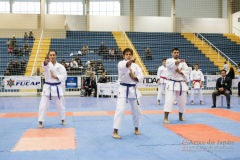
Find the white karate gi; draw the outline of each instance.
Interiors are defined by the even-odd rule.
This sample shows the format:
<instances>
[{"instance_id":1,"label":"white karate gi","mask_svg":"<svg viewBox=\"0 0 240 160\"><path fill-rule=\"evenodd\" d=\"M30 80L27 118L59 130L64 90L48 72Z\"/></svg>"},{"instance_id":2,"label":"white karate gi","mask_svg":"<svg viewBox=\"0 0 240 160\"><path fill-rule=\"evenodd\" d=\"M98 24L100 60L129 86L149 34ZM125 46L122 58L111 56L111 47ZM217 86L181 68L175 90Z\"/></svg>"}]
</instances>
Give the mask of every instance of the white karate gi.
<instances>
[{"instance_id":1,"label":"white karate gi","mask_svg":"<svg viewBox=\"0 0 240 160\"><path fill-rule=\"evenodd\" d=\"M58 109L59 116L63 121L65 118L65 103L64 99L65 87L65 81L67 77L67 73L65 67L59 63L56 62L56 63L54 66L51 61L50 63L49 61L48 65L44 66L44 61L42 64L42 67L44 71L45 79L45 83L57 83L61 82L61 84L57 85L50 86L49 84L44 84L43 87L42 97L40 103L39 107L39 111L38 120L42 122L44 121L49 105L50 99L50 92L53 100L54 99L56 103L56 105ZM60 80L54 79L51 75L50 70L54 72L54 73L58 78ZM58 87L60 99L59 99L57 91L57 87Z\"/></svg>"},{"instance_id":2,"label":"white karate gi","mask_svg":"<svg viewBox=\"0 0 240 160\"><path fill-rule=\"evenodd\" d=\"M194 101L194 97L196 89L198 91L199 101L202 101L203 100L202 95L202 87L200 87L200 82L198 81L202 81L202 82L204 81L204 77L202 72L198 69L198 71L194 70L192 71L190 75L190 79L192 82L193 84L194 82L194 88L191 88L191 101Z\"/></svg>"},{"instance_id":3,"label":"white karate gi","mask_svg":"<svg viewBox=\"0 0 240 160\"><path fill-rule=\"evenodd\" d=\"M162 65L162 66L159 67L157 73L157 79L159 79L158 84L159 82L158 89L157 100L161 100L160 101L162 100L162 95L165 90L167 80L166 76L167 78L167 68Z\"/></svg>"},{"instance_id":4,"label":"white karate gi","mask_svg":"<svg viewBox=\"0 0 240 160\"><path fill-rule=\"evenodd\" d=\"M134 127L139 127L141 124L141 112L140 103L139 99L141 96L140 92L136 89L136 85L135 87L129 87L129 90L128 99L126 99L126 95L127 87L122 85L121 84L121 83L130 84L136 84L143 81L143 76L141 68L136 64L132 63L130 67L128 69L126 66L127 61L123 60L118 63L118 80L120 84L118 90L118 96L116 109L114 119L113 129L118 129L121 127L122 121L124 114L124 112L126 108L128 103L131 105L131 110L133 119L133 123ZM138 78L138 82L132 80L130 76L129 77L130 69L131 68L134 75Z\"/></svg>"},{"instance_id":5,"label":"white karate gi","mask_svg":"<svg viewBox=\"0 0 240 160\"><path fill-rule=\"evenodd\" d=\"M186 83L187 82L187 78L189 75L189 70L187 64L184 62L181 63L177 66L175 65L175 61L177 61L173 58L169 58L166 62L167 72L167 78L168 80L166 86L166 91L165 100L164 111L166 112L170 112L172 111L173 103L175 99L175 96L178 102L179 110L179 112L184 113L186 104L186 98L187 94L186 93L188 89L188 87ZM184 75L182 75L176 72L177 67L178 67ZM182 92L180 96L180 93L181 87L179 86L182 86ZM175 82L174 84L174 81L182 81L180 82Z\"/></svg>"}]
</instances>

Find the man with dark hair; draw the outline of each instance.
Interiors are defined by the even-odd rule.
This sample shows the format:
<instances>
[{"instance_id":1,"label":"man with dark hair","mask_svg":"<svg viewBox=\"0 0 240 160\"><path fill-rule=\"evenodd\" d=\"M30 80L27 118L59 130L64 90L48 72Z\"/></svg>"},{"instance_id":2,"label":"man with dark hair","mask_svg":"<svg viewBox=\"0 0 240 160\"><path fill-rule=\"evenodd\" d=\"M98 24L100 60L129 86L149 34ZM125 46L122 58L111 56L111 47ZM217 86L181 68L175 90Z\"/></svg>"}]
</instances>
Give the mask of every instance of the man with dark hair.
<instances>
[{"instance_id":1,"label":"man with dark hair","mask_svg":"<svg viewBox=\"0 0 240 160\"><path fill-rule=\"evenodd\" d=\"M201 105L203 104L202 91L202 90L204 79L203 73L199 70L199 66L197 62L194 66L194 70L191 72L190 77L190 81L192 81L191 96L191 104L194 104L194 98L195 92L197 89L198 93L199 99Z\"/></svg>"},{"instance_id":2,"label":"man with dark hair","mask_svg":"<svg viewBox=\"0 0 240 160\"><path fill-rule=\"evenodd\" d=\"M157 81L159 85L158 86L157 102L159 106L162 99L162 94L164 93L166 85L167 80L166 76L167 77L166 73L167 74L166 70L167 72L166 63L166 58L163 58L162 61L162 66L159 67L157 73Z\"/></svg>"},{"instance_id":3,"label":"man with dark hair","mask_svg":"<svg viewBox=\"0 0 240 160\"><path fill-rule=\"evenodd\" d=\"M227 109L230 109L230 96L232 93L231 89L232 83L232 82L231 78L227 77L226 76L226 70L222 69L220 73L221 73L221 77L217 79L216 84L216 89L212 94L213 105L212 108L216 108L216 96L218 96L222 94L226 96L227 104Z\"/></svg>"},{"instance_id":4,"label":"man with dark hair","mask_svg":"<svg viewBox=\"0 0 240 160\"><path fill-rule=\"evenodd\" d=\"M42 97L40 102L38 119L39 123L38 127L41 128L43 127L43 123L49 106L49 103L52 98L55 100L57 108L58 108L59 117L61 118L62 124L62 125L66 125L65 118L65 111L64 100L65 86L65 82L67 77L67 73L65 67L56 61L57 53L55 50L51 50L48 52L48 56L46 59L42 64L42 67L44 71L45 79L45 83L43 87Z\"/></svg>"},{"instance_id":5,"label":"man with dark hair","mask_svg":"<svg viewBox=\"0 0 240 160\"><path fill-rule=\"evenodd\" d=\"M172 111L173 105L175 98L177 99L177 103L179 107L179 120L182 121L186 121L183 117L183 113L185 112L186 103L186 99L188 87L186 83L187 81L187 77L189 77L189 69L184 59L179 59L179 52L178 48L173 48L171 53L172 57L172 58L167 59L166 63L167 71L167 78L168 80L166 86L165 104L164 107L164 118L163 122L166 123L170 123L168 119L168 114Z\"/></svg>"},{"instance_id":6,"label":"man with dark hair","mask_svg":"<svg viewBox=\"0 0 240 160\"><path fill-rule=\"evenodd\" d=\"M135 62L135 58L133 58L133 50L129 48L126 48L123 52L123 56L124 60L120 61L118 64L118 80L120 83L120 85L118 89L118 97L116 109L114 119L114 123L113 127L114 129L113 134L113 138L119 139L121 138L118 133L118 129L122 126L121 125L124 114L125 108L127 107L127 103L129 102L131 106L131 110L133 118L133 122L135 129L135 133L136 135L140 135L139 127L141 123L141 111L139 99L141 95L139 91L137 90L136 85L137 83L142 82L143 78L142 70L141 69L138 65L133 62Z\"/></svg>"},{"instance_id":7,"label":"man with dark hair","mask_svg":"<svg viewBox=\"0 0 240 160\"><path fill-rule=\"evenodd\" d=\"M85 89L85 91L87 96L91 96L92 92L93 94L93 96L96 97L97 95L97 88L96 79L94 73L92 73L91 72L90 77L88 77L85 81L85 85L84 83Z\"/></svg>"}]
</instances>

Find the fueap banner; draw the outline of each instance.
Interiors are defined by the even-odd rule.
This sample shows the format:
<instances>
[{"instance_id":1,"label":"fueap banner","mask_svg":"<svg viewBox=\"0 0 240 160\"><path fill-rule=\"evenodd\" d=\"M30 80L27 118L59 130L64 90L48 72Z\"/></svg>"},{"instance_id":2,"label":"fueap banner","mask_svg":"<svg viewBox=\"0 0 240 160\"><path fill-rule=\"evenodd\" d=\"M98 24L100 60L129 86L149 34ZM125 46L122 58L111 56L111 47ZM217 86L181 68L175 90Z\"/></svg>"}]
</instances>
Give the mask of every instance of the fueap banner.
<instances>
[{"instance_id":1,"label":"fueap banner","mask_svg":"<svg viewBox=\"0 0 240 160\"><path fill-rule=\"evenodd\" d=\"M41 77L39 76L7 76L5 77L4 78L4 88L7 89L41 89Z\"/></svg>"}]
</instances>

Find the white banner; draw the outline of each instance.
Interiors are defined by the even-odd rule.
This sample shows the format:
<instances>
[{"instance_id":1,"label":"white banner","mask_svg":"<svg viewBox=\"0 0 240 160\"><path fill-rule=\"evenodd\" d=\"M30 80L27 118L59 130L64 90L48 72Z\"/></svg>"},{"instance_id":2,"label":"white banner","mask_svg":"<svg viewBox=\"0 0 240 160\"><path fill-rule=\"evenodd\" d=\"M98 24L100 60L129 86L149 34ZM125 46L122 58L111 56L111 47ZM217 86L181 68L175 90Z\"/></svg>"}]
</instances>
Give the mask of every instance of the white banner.
<instances>
[{"instance_id":1,"label":"white banner","mask_svg":"<svg viewBox=\"0 0 240 160\"><path fill-rule=\"evenodd\" d=\"M8 76L10 77L5 77L4 80L4 88L7 89L41 89L41 77L39 76Z\"/></svg>"},{"instance_id":2,"label":"white banner","mask_svg":"<svg viewBox=\"0 0 240 160\"><path fill-rule=\"evenodd\" d=\"M147 75L145 76L144 77L143 83L139 83L137 86L137 87L142 88L157 88L159 84L157 82L156 76L157 77L156 75Z\"/></svg>"},{"instance_id":3,"label":"white banner","mask_svg":"<svg viewBox=\"0 0 240 160\"><path fill-rule=\"evenodd\" d=\"M207 75L207 87L216 87L216 83L217 79L221 77L221 75ZM238 82L240 78L240 76L238 76L234 77L238 79L233 79L232 82L232 87L237 87L238 86Z\"/></svg>"},{"instance_id":4,"label":"white banner","mask_svg":"<svg viewBox=\"0 0 240 160\"><path fill-rule=\"evenodd\" d=\"M97 87L98 95L110 95L114 96L112 95L117 95L118 91L118 86L120 86L116 83L97 83Z\"/></svg>"}]
</instances>

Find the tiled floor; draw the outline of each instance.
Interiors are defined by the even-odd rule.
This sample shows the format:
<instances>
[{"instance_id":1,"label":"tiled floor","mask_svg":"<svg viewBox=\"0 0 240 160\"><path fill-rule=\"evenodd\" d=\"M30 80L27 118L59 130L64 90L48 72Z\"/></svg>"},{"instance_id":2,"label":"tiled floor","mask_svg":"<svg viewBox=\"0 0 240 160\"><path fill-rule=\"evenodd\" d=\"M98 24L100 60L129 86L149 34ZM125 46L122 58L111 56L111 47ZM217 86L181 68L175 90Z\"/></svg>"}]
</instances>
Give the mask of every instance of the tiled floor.
<instances>
[{"instance_id":1,"label":"tiled floor","mask_svg":"<svg viewBox=\"0 0 240 160\"><path fill-rule=\"evenodd\" d=\"M43 129L38 129L37 115L40 97L0 97L0 160L50 160L54 159L59 160L113 160L131 160L135 159L142 160L166 160L182 159L186 160L205 159L233 159L240 160L240 97L231 96L231 110L227 110L226 107L211 108L212 103L210 95L204 95L204 105L192 105L188 104L185 117L188 121L182 122L178 121L178 115L177 106L174 106L174 110L169 117L171 124L166 125L162 123L163 117L163 105L156 105L156 97L152 96L143 96L141 100L142 108L142 117L141 136L136 136L133 131L131 112L127 109L122 128L118 131L123 138L118 140L112 138L112 127L114 112L116 104L116 99L107 98L79 97L66 97L66 117L67 125L63 126L59 120L54 102L52 102Z\"/></svg>"}]
</instances>

